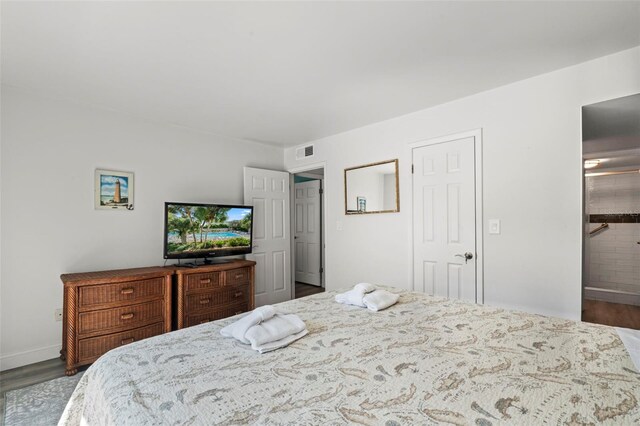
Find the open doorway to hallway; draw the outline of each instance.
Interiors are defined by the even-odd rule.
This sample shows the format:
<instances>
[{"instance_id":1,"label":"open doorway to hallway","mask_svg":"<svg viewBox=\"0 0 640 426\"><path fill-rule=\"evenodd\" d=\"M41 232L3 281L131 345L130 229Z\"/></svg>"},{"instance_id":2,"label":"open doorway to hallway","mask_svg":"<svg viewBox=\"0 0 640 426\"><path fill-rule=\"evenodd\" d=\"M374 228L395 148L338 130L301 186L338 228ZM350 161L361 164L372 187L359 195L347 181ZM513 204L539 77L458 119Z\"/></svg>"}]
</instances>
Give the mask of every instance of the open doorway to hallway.
<instances>
[{"instance_id":1,"label":"open doorway to hallway","mask_svg":"<svg viewBox=\"0 0 640 426\"><path fill-rule=\"evenodd\" d=\"M324 261L325 257L324 248L324 168L317 168L293 174L292 197L291 207L292 205L293 251L292 262L295 282L294 291L294 298L304 297L324 291Z\"/></svg>"},{"instance_id":2,"label":"open doorway to hallway","mask_svg":"<svg viewBox=\"0 0 640 426\"><path fill-rule=\"evenodd\" d=\"M582 107L584 183L583 281L583 321L628 328L640 329L640 94L636 94Z\"/></svg>"}]
</instances>

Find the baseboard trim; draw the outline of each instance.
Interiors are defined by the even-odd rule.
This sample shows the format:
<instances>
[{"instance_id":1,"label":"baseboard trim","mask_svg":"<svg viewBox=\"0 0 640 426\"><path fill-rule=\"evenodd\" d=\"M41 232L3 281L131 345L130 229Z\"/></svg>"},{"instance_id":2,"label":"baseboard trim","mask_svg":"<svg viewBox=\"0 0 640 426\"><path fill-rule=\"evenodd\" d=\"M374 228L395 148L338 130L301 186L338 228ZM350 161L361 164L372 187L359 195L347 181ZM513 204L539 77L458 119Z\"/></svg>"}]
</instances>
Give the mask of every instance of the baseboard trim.
<instances>
[{"instance_id":1,"label":"baseboard trim","mask_svg":"<svg viewBox=\"0 0 640 426\"><path fill-rule=\"evenodd\" d=\"M585 299L592 300L640 306L640 293L634 293L621 290L610 289L594 287L584 287L584 295Z\"/></svg>"},{"instance_id":2,"label":"baseboard trim","mask_svg":"<svg viewBox=\"0 0 640 426\"><path fill-rule=\"evenodd\" d=\"M55 358L60 356L61 345L54 345L35 349L7 355L2 355L0 358L0 371L3 371Z\"/></svg>"},{"instance_id":3,"label":"baseboard trim","mask_svg":"<svg viewBox=\"0 0 640 426\"><path fill-rule=\"evenodd\" d=\"M585 287L585 291L595 291L609 293L621 294L637 296L640 295L640 293L636 293L622 290L611 289L595 287Z\"/></svg>"}]
</instances>

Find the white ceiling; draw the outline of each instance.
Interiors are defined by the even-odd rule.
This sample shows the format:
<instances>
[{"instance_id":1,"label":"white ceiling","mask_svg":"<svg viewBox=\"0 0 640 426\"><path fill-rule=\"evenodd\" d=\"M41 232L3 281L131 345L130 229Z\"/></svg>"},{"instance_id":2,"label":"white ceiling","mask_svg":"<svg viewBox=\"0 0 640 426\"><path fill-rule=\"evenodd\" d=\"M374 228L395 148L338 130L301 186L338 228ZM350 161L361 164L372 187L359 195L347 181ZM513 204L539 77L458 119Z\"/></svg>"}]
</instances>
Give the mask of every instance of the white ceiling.
<instances>
[{"instance_id":1,"label":"white ceiling","mask_svg":"<svg viewBox=\"0 0 640 426\"><path fill-rule=\"evenodd\" d=\"M43 2L2 2L2 83L109 108L151 120L172 123L216 134L288 147L425 108L525 78L640 45L640 2L469 2L303 2L291 3L255 2L216 3L208 2Z\"/></svg>"}]
</instances>

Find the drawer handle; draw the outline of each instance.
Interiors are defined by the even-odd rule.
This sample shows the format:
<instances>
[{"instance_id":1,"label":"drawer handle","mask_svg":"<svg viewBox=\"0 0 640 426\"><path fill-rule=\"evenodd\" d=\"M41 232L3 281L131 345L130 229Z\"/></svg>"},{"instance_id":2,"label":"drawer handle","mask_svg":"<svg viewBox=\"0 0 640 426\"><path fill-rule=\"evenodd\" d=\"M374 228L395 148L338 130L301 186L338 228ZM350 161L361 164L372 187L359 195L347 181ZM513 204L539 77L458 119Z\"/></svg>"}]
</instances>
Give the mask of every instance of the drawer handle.
<instances>
[{"instance_id":1,"label":"drawer handle","mask_svg":"<svg viewBox=\"0 0 640 426\"><path fill-rule=\"evenodd\" d=\"M244 273L240 273L235 275L235 279L239 279L244 277Z\"/></svg>"},{"instance_id":2,"label":"drawer handle","mask_svg":"<svg viewBox=\"0 0 640 426\"><path fill-rule=\"evenodd\" d=\"M130 287L129 288L125 288L121 290L121 294L123 295L132 294L134 293L134 288Z\"/></svg>"},{"instance_id":3,"label":"drawer handle","mask_svg":"<svg viewBox=\"0 0 640 426\"><path fill-rule=\"evenodd\" d=\"M201 280L200 278L200 283L205 284L211 283L211 279L209 278L202 278Z\"/></svg>"},{"instance_id":4,"label":"drawer handle","mask_svg":"<svg viewBox=\"0 0 640 426\"><path fill-rule=\"evenodd\" d=\"M243 294L243 292L241 291L239 291L235 293L234 296L234 297L238 298L236 297L241 297Z\"/></svg>"},{"instance_id":5,"label":"drawer handle","mask_svg":"<svg viewBox=\"0 0 640 426\"><path fill-rule=\"evenodd\" d=\"M125 320L132 319L134 317L134 313L125 313L127 314L123 314L119 317L123 320Z\"/></svg>"},{"instance_id":6,"label":"drawer handle","mask_svg":"<svg viewBox=\"0 0 640 426\"><path fill-rule=\"evenodd\" d=\"M128 344L134 342L135 339L133 337L129 337L131 338L123 339L121 341L121 345L123 345Z\"/></svg>"},{"instance_id":7,"label":"drawer handle","mask_svg":"<svg viewBox=\"0 0 640 426\"><path fill-rule=\"evenodd\" d=\"M206 298L204 299L200 299L199 302L201 304L207 304L211 302L211 299L210 298Z\"/></svg>"},{"instance_id":8,"label":"drawer handle","mask_svg":"<svg viewBox=\"0 0 640 426\"><path fill-rule=\"evenodd\" d=\"M201 319L200 324L203 324L209 322L211 321L208 319L204 319L206 320L202 320Z\"/></svg>"}]
</instances>

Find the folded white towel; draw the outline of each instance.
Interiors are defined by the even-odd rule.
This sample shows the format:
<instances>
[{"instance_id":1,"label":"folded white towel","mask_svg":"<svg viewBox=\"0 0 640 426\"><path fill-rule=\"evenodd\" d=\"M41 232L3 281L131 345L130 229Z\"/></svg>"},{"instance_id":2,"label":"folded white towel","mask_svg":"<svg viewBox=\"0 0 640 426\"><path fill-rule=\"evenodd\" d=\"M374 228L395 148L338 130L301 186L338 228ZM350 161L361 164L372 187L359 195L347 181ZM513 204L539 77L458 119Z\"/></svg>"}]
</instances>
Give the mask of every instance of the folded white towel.
<instances>
[{"instance_id":1,"label":"folded white towel","mask_svg":"<svg viewBox=\"0 0 640 426\"><path fill-rule=\"evenodd\" d=\"M363 302L369 310L376 312L387 308L395 304L399 300L399 295L389 292L385 290L377 290L373 292L368 294L363 297Z\"/></svg>"},{"instance_id":2,"label":"folded white towel","mask_svg":"<svg viewBox=\"0 0 640 426\"><path fill-rule=\"evenodd\" d=\"M267 343L277 341L287 337L301 332L306 329L305 323L296 315L292 314L277 314L269 319L248 329L244 337L249 341L254 349Z\"/></svg>"},{"instance_id":3,"label":"folded white towel","mask_svg":"<svg viewBox=\"0 0 640 426\"><path fill-rule=\"evenodd\" d=\"M362 307L366 307L363 301L363 297L368 293L375 291L375 285L368 283L357 283L353 289L344 293L337 294L335 297L336 302L343 304L347 304Z\"/></svg>"},{"instance_id":4,"label":"folded white towel","mask_svg":"<svg viewBox=\"0 0 640 426\"><path fill-rule=\"evenodd\" d=\"M360 288L355 288L351 290L344 293L337 294L335 297L336 302L343 304L353 305L361 307L365 307L363 302L363 298L365 294L364 290Z\"/></svg>"},{"instance_id":5,"label":"folded white towel","mask_svg":"<svg viewBox=\"0 0 640 426\"><path fill-rule=\"evenodd\" d=\"M237 321L221 329L221 334L225 337L232 337L246 344L250 344L251 343L245 336L248 330L252 327L271 318L276 315L276 311L274 307L270 305L265 305L254 310Z\"/></svg>"},{"instance_id":6,"label":"folded white towel","mask_svg":"<svg viewBox=\"0 0 640 426\"><path fill-rule=\"evenodd\" d=\"M373 284L367 283L359 283L354 286L354 289L361 289L364 293L368 293L372 292L376 290L376 288Z\"/></svg>"},{"instance_id":7,"label":"folded white towel","mask_svg":"<svg viewBox=\"0 0 640 426\"><path fill-rule=\"evenodd\" d=\"M306 325L297 315L280 313L272 306L267 305L256 309L239 320L221 329L220 333L225 337L232 337L246 344L251 344L252 348L262 353L274 350L285 346L307 334Z\"/></svg>"},{"instance_id":8,"label":"folded white towel","mask_svg":"<svg viewBox=\"0 0 640 426\"><path fill-rule=\"evenodd\" d=\"M291 335L279 340L271 342L265 343L259 346L252 346L252 348L262 354L263 353L272 351L287 346L293 342L303 337L308 334L308 330L305 328L304 330L298 333Z\"/></svg>"}]
</instances>

